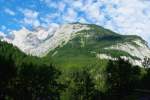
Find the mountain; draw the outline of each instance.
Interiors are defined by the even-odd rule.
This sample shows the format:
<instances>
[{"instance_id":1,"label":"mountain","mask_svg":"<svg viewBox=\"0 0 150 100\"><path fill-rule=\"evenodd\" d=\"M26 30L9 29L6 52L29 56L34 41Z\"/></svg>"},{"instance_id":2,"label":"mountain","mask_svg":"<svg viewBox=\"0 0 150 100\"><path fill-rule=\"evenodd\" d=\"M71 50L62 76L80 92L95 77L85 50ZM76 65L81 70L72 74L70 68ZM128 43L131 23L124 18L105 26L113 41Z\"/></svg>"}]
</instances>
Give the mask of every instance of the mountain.
<instances>
[{"instance_id":1,"label":"mountain","mask_svg":"<svg viewBox=\"0 0 150 100\"><path fill-rule=\"evenodd\" d=\"M142 66L142 62L143 62L145 57L146 57L150 58L150 50L146 42L140 37L132 35L121 35L104 28L96 25L90 24L73 23L71 24L66 24L59 27L50 27L49 29L45 29L40 27L36 29L33 31L28 30L24 28L18 31L13 31L11 36L10 36L6 38L2 38L2 40L12 44L17 47L26 54L39 57L43 57L47 59L51 59L53 62L59 66L72 66L83 65L83 66L95 63L102 59L106 59L117 60L119 56L120 57L126 60L129 60L132 64Z\"/></svg>"}]
</instances>

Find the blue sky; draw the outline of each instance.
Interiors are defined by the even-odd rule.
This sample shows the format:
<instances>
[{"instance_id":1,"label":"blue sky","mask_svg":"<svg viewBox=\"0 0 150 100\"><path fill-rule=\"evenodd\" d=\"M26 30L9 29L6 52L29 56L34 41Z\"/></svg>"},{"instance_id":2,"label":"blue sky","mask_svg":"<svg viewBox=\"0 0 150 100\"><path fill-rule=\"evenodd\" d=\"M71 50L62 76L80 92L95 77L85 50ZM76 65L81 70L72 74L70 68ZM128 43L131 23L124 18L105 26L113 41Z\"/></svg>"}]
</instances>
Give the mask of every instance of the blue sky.
<instances>
[{"instance_id":1,"label":"blue sky","mask_svg":"<svg viewBox=\"0 0 150 100\"><path fill-rule=\"evenodd\" d=\"M0 0L0 34L2 35L6 34L10 34L14 30L19 30L23 27L25 27L31 30L34 28L39 27L37 26L47 27L51 25L57 26L62 24L76 22L86 23L90 23L100 25L119 33L124 34L132 34L138 35L144 38L145 40L150 42L150 0Z\"/></svg>"}]
</instances>

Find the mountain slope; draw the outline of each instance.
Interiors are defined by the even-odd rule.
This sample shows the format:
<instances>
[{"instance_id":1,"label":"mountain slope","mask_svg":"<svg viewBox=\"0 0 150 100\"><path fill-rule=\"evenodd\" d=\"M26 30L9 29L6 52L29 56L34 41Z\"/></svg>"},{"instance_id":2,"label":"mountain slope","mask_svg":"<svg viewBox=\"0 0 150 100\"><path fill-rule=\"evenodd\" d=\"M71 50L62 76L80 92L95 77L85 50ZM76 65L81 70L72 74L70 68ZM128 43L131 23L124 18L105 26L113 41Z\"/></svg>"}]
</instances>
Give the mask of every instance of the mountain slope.
<instances>
[{"instance_id":1,"label":"mountain slope","mask_svg":"<svg viewBox=\"0 0 150 100\"><path fill-rule=\"evenodd\" d=\"M72 65L73 66L77 66L81 64L84 66L85 62L88 66L90 64L94 64L96 60L96 62L98 62L97 59L108 59L115 60L119 57L121 57L127 60L131 60L130 61L132 64L142 66L142 63L145 56L150 57L150 51L145 41L141 38L137 36L126 36L117 34L111 31L105 29L99 26L93 25L89 25L90 29L91 30L85 30L79 31L77 36L70 40L68 43L61 47L59 47L54 50L50 52L48 56L52 56L52 57L56 63L60 63L60 66L62 63L62 66L68 66Z\"/></svg>"},{"instance_id":2,"label":"mountain slope","mask_svg":"<svg viewBox=\"0 0 150 100\"><path fill-rule=\"evenodd\" d=\"M47 30L43 29L44 28L39 28L33 31L27 30L26 28L20 29L22 30L12 32L13 34L14 39L10 40L11 39L4 39L4 41L8 41L8 42L13 44L18 47L24 52L28 54L30 54L36 56L42 56L48 53L49 51L54 49L60 45L61 45L67 42L73 37L76 35L71 33L75 33L81 30L86 29L86 26L84 25L78 26L76 27L75 25L65 24L67 25L63 25L60 27L51 27Z\"/></svg>"},{"instance_id":3,"label":"mountain slope","mask_svg":"<svg viewBox=\"0 0 150 100\"><path fill-rule=\"evenodd\" d=\"M82 66L88 65L94 63L100 59L106 59L117 60L118 56L128 60L135 65L143 66L142 65L143 60L146 56L150 58L150 50L145 41L141 38L137 36L120 35L104 28L96 25L73 23L74 24L69 24L63 25L59 27L54 27L50 28L47 30L40 28L34 31L30 31L24 28L22 30L13 32L14 33L13 37L15 37L13 39L9 39L5 38L3 40L13 44L14 45L27 54L29 54L35 56L46 57L47 59L51 59L57 64L61 66L71 66L69 65L76 66L82 64L84 65Z\"/></svg>"}]
</instances>

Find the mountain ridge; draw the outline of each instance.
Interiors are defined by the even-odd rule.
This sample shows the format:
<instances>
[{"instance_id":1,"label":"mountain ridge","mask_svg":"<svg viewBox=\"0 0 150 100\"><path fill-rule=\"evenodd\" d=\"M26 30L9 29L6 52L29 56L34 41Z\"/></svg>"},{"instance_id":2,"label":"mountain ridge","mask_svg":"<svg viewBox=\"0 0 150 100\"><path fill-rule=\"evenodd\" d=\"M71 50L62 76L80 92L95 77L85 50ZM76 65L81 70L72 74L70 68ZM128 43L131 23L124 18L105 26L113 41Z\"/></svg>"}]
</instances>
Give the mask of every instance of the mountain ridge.
<instances>
[{"instance_id":1,"label":"mountain ridge","mask_svg":"<svg viewBox=\"0 0 150 100\"><path fill-rule=\"evenodd\" d=\"M72 58L73 58L73 54L77 54L79 57L81 53L83 53L85 57L83 58L94 56L99 59L109 59L114 60L118 58L118 57L122 57L124 59L130 60L132 64L142 66L143 59L146 57L150 57L150 50L146 42L141 37L133 35L121 35L104 28L103 27L92 24L88 24L72 23L73 24L68 24L57 27L50 28L48 31L41 28L33 32L28 30L24 28L21 30L13 32L14 34L14 39L11 40L7 39L3 39L3 41L8 41L6 42L11 43L16 46L22 51L27 54L40 57L51 56L52 59L60 59L58 58L62 56ZM69 55L68 52L73 53ZM63 61L63 57L62 57L61 61ZM86 55L90 55L91 56L86 56Z\"/></svg>"}]
</instances>

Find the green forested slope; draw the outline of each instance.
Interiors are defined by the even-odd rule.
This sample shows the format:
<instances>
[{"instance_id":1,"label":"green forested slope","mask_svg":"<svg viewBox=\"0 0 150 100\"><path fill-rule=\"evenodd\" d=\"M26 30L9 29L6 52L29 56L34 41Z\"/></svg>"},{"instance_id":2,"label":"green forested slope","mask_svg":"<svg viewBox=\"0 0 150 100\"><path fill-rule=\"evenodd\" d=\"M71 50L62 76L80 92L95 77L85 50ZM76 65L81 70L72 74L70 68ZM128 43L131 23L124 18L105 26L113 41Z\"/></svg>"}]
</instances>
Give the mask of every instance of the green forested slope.
<instances>
[{"instance_id":1,"label":"green forested slope","mask_svg":"<svg viewBox=\"0 0 150 100\"><path fill-rule=\"evenodd\" d=\"M103 49L105 48L114 45L118 43L123 43L127 42L132 44L134 45L138 45L132 41L138 39L144 42L145 42L143 39L137 36L131 35L130 36L126 35L120 35L116 33L99 26L95 25L89 25L90 29L91 30L83 30L77 33L78 35L63 46L61 46L52 51L46 56L48 59L52 59L54 63L55 63L59 66L69 66L69 67L73 66L77 67L78 66L85 66L95 64L97 64L101 61L96 58L96 54L98 54L103 53L113 57L117 57L124 56L130 57L134 59L137 59L137 57L132 56L128 53L123 51L117 50Z\"/></svg>"},{"instance_id":2,"label":"green forested slope","mask_svg":"<svg viewBox=\"0 0 150 100\"><path fill-rule=\"evenodd\" d=\"M78 63L78 66L74 67L70 64L71 67L67 66L52 66L50 61L47 57L43 58L39 58L27 55L23 53L18 49L10 44L4 42L0 42L0 100L38 100L36 99L44 100L111 100L109 99L116 100L137 100L142 97L147 97L145 92L140 91L150 91L149 84L149 69L144 69L137 66L132 66L130 63L120 59L119 61L110 61L102 60L84 63ZM83 62L87 62L84 59ZM88 65L84 67L83 65ZM53 64L56 65L58 64Z\"/></svg>"}]
</instances>

